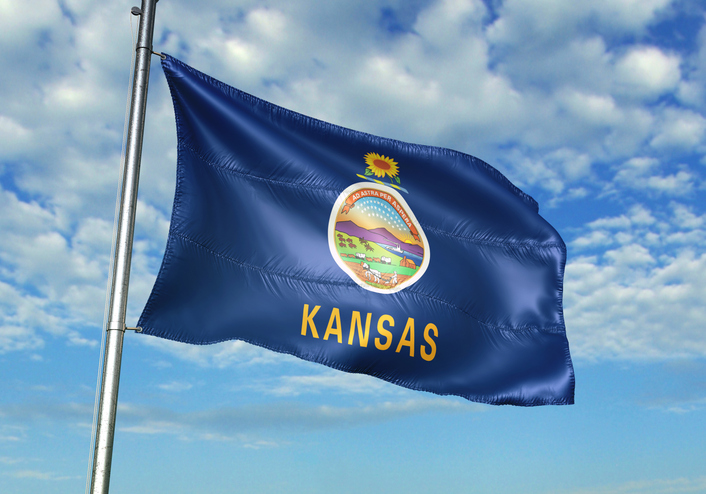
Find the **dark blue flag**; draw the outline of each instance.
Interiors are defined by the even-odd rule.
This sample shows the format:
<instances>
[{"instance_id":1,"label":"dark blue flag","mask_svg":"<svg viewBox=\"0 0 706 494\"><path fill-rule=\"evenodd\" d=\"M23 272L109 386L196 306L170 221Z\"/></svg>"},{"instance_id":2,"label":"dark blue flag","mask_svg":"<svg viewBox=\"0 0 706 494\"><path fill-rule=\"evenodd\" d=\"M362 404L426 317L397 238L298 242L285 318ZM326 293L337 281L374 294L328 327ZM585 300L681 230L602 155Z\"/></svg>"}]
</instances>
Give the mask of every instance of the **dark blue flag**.
<instances>
[{"instance_id":1,"label":"dark blue flag","mask_svg":"<svg viewBox=\"0 0 706 494\"><path fill-rule=\"evenodd\" d=\"M574 376L562 311L562 287L567 248L558 233L539 215L537 203L489 165L469 155L447 149L411 144L353 131L295 113L239 91L168 56L162 63L175 106L178 143L177 183L168 242L161 269L140 321L143 333L193 344L207 344L236 339L345 371L368 374L405 387L492 404L536 405L573 403Z\"/></svg>"}]
</instances>

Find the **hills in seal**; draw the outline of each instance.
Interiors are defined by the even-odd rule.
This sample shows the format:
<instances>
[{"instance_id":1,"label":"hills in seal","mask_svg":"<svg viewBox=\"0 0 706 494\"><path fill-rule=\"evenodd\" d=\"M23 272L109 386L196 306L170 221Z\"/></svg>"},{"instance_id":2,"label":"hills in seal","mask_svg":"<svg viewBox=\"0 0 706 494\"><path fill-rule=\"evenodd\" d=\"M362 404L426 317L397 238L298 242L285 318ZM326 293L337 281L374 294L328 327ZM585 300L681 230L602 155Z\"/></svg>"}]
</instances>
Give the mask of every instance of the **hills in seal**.
<instances>
[{"instance_id":1,"label":"hills in seal","mask_svg":"<svg viewBox=\"0 0 706 494\"><path fill-rule=\"evenodd\" d=\"M382 227L369 230L359 226L352 221L347 220L337 222L335 229L352 237L361 238L369 242L373 242L391 249L398 247L404 252L420 257L424 257L424 251L423 247L416 244L412 244L402 241L386 229Z\"/></svg>"}]
</instances>

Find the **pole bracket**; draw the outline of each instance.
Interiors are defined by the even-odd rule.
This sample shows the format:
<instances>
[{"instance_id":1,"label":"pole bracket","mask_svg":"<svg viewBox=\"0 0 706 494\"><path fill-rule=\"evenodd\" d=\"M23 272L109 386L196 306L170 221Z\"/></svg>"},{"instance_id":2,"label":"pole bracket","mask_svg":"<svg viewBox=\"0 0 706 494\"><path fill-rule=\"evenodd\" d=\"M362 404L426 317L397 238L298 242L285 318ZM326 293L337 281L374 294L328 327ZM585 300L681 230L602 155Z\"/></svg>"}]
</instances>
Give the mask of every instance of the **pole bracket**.
<instances>
[{"instance_id":1,"label":"pole bracket","mask_svg":"<svg viewBox=\"0 0 706 494\"><path fill-rule=\"evenodd\" d=\"M129 331L134 331L138 333L141 333L143 328L138 326L139 327L126 327L125 325L118 322L110 322L107 327L108 331L112 330Z\"/></svg>"}]
</instances>

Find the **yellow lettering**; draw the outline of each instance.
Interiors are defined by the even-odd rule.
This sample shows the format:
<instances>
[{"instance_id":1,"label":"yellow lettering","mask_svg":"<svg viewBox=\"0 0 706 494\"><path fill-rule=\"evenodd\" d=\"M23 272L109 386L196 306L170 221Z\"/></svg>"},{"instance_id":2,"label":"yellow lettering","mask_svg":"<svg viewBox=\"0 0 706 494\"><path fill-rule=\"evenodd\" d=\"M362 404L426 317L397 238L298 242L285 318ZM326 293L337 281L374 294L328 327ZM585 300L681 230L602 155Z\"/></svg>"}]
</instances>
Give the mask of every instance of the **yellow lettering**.
<instances>
[{"instance_id":1,"label":"yellow lettering","mask_svg":"<svg viewBox=\"0 0 706 494\"><path fill-rule=\"evenodd\" d=\"M389 315L384 315L378 320L377 329L380 335L385 336L386 340L385 344L381 343L380 338L375 337L375 346L380 350L387 350L390 346L392 342L392 333L388 330L384 328L383 323L385 322L389 322L390 327L394 327L394 319Z\"/></svg>"},{"instance_id":2,"label":"yellow lettering","mask_svg":"<svg viewBox=\"0 0 706 494\"><path fill-rule=\"evenodd\" d=\"M348 339L348 345L353 345L357 335L359 347L367 348L369 342L372 313L366 313L364 322L360 311L352 311ZM394 318L390 315L384 314L377 320L377 327L378 337L374 338L375 347L379 350L384 351L391 348L395 338L391 330L395 325ZM436 357L437 349L436 340L439 334L436 324L430 323L425 326L423 335L424 341L419 347L421 357L426 361L431 361ZM415 357L415 345L416 337L415 322L413 318L408 317L404 330L396 347L395 353L401 353L404 347L408 347L410 357ZM318 339L319 335L314 320L321 306L304 304L301 329L301 335L306 337L310 328L312 338ZM340 309L334 307L331 311L323 339L328 340L333 334L340 345L343 343L343 334Z\"/></svg>"},{"instance_id":3,"label":"yellow lettering","mask_svg":"<svg viewBox=\"0 0 706 494\"><path fill-rule=\"evenodd\" d=\"M427 361L432 361L436 354L436 345L433 339L431 339L430 330L433 331L435 337L438 337L438 331L437 327L433 323L429 323L426 327L424 331L424 337L425 341L429 344L430 348L430 352L428 354L425 345L420 345L420 353L422 358Z\"/></svg>"},{"instance_id":4,"label":"yellow lettering","mask_svg":"<svg viewBox=\"0 0 706 494\"><path fill-rule=\"evenodd\" d=\"M367 314L365 324L365 329L363 333L363 331L360 312L356 311L353 311L352 316L349 335L348 342L349 345L352 345L356 328L357 327L358 336L359 342L361 347L367 347L369 335L369 332L372 314L370 313Z\"/></svg>"},{"instance_id":5,"label":"yellow lettering","mask_svg":"<svg viewBox=\"0 0 706 494\"><path fill-rule=\"evenodd\" d=\"M410 357L414 357L414 342L415 338L414 319L409 317L401 339L396 349L396 353L400 352L403 346L409 347Z\"/></svg>"},{"instance_id":6,"label":"yellow lettering","mask_svg":"<svg viewBox=\"0 0 706 494\"><path fill-rule=\"evenodd\" d=\"M328 340L330 334L334 334L338 336L337 337L338 343L342 343L342 334L340 316L340 312L338 308L333 308L323 340ZM333 326L335 321L335 327Z\"/></svg>"},{"instance_id":7,"label":"yellow lettering","mask_svg":"<svg viewBox=\"0 0 706 494\"><path fill-rule=\"evenodd\" d=\"M306 336L307 331L307 327L310 326L313 338L319 338L317 330L314 324L313 318L320 308L318 305L314 307L313 311L309 314L309 305L305 303L303 311L303 315L301 331L301 336Z\"/></svg>"}]
</instances>

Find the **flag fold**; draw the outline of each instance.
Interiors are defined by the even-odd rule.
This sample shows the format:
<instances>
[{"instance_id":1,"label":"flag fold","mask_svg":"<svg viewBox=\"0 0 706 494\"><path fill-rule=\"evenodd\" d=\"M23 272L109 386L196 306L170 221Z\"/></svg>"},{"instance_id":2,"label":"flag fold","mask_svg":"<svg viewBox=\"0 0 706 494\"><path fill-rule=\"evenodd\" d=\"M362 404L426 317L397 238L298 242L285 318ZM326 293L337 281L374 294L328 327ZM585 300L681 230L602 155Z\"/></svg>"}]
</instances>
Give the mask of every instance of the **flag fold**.
<instances>
[{"instance_id":1,"label":"flag fold","mask_svg":"<svg viewBox=\"0 0 706 494\"><path fill-rule=\"evenodd\" d=\"M411 144L354 131L304 116L246 94L167 56L162 62L174 103L178 148L176 191L166 251L155 285L138 324L145 334L193 344L208 344L236 339L345 371L371 375L405 387L492 404L536 405L573 403L574 375L563 318L562 293L566 248L560 236L538 213L538 204L491 166L474 157L448 149Z\"/></svg>"}]
</instances>

